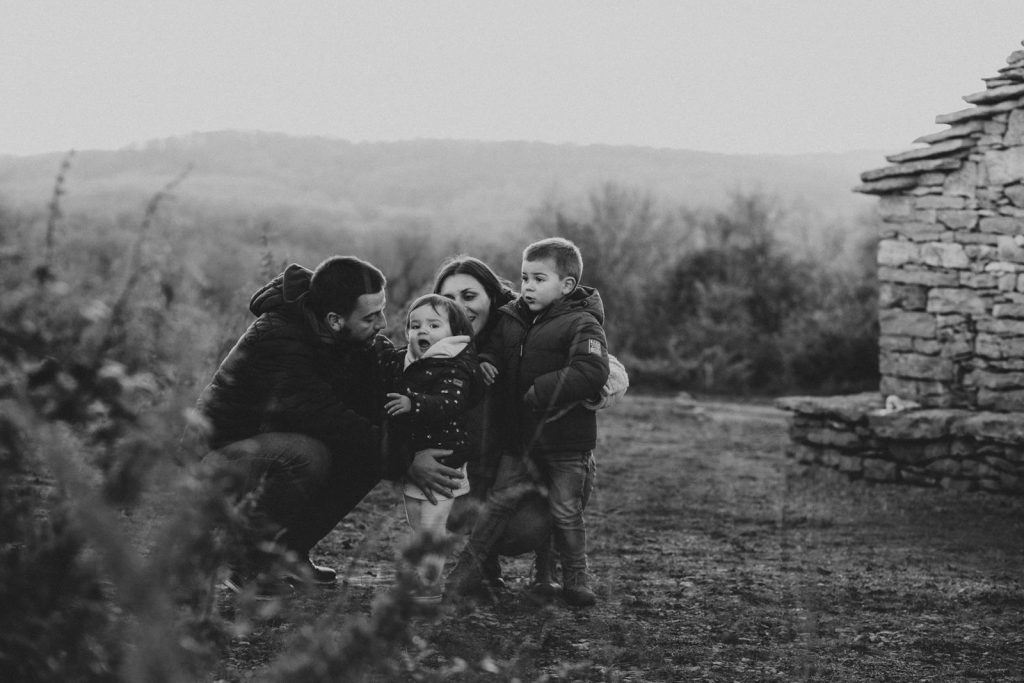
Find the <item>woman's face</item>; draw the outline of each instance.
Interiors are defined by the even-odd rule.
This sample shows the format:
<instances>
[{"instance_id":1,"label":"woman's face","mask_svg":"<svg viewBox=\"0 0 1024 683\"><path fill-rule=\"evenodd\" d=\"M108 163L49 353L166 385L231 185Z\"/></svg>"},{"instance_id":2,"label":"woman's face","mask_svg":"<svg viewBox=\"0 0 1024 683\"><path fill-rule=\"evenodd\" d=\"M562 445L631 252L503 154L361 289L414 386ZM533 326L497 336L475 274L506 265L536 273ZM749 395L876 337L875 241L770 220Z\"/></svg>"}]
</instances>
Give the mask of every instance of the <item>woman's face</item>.
<instances>
[{"instance_id":1,"label":"woman's face","mask_svg":"<svg viewBox=\"0 0 1024 683\"><path fill-rule=\"evenodd\" d=\"M484 288L476 278L466 274L453 274L444 279L439 290L439 294L455 301L463 306L472 325L474 335L479 334L488 321L492 303Z\"/></svg>"}]
</instances>

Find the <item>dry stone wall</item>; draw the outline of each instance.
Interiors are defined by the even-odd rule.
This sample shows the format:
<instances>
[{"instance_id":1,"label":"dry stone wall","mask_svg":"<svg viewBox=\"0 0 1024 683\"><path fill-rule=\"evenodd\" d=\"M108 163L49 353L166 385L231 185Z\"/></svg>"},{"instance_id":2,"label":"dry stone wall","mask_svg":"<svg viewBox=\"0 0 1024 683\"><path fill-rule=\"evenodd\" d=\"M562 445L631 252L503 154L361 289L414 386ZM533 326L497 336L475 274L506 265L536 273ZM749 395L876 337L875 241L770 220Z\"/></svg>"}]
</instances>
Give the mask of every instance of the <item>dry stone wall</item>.
<instances>
[{"instance_id":1,"label":"dry stone wall","mask_svg":"<svg viewBox=\"0 0 1024 683\"><path fill-rule=\"evenodd\" d=\"M857 191L880 196L878 210L883 226L878 250L881 393L911 400L928 407L960 407L1008 411L1024 410L1024 51L1016 51L996 78L986 79L987 89L964 98L972 107L936 118L936 122L950 125L947 130L917 139L924 147L887 157L893 165L863 173Z\"/></svg>"},{"instance_id":2,"label":"dry stone wall","mask_svg":"<svg viewBox=\"0 0 1024 683\"><path fill-rule=\"evenodd\" d=\"M885 158L891 165L863 173L857 192L877 195L881 229L878 257L881 386L877 394L825 398L793 397L780 400L779 405L792 412L790 455L801 465L826 466L863 479L1024 494L1024 50L1014 51L995 77L985 78L986 89L963 98L971 107L935 118L948 129L914 140L924 146Z\"/></svg>"}]
</instances>

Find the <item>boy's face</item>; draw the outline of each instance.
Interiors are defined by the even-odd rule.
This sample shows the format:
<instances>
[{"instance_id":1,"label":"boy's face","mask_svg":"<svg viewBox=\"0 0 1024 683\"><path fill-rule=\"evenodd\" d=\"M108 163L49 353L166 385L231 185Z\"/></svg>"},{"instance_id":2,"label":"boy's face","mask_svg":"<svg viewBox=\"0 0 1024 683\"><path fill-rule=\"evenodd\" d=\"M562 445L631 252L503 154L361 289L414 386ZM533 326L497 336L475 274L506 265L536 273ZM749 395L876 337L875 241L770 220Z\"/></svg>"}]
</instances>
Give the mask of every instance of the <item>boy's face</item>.
<instances>
[{"instance_id":1,"label":"boy's face","mask_svg":"<svg viewBox=\"0 0 1024 683\"><path fill-rule=\"evenodd\" d=\"M522 261L521 284L521 294L530 311L534 313L539 313L572 291L576 284L574 278L570 277L561 278L556 271L554 260L549 258L530 261L526 260Z\"/></svg>"},{"instance_id":2,"label":"boy's face","mask_svg":"<svg viewBox=\"0 0 1024 683\"><path fill-rule=\"evenodd\" d=\"M418 359L435 343L443 338L452 336L452 333L447 313L438 312L431 305L423 305L410 312L407 327L407 335L412 357Z\"/></svg>"}]
</instances>

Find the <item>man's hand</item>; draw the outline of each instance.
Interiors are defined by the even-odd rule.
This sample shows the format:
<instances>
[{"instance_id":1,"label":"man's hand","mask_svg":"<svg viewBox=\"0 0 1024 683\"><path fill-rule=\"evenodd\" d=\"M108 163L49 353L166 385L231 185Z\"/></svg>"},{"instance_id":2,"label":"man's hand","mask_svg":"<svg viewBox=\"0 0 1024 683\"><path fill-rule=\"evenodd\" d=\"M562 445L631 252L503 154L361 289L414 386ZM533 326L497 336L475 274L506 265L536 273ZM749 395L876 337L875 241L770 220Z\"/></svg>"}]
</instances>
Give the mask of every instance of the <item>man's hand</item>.
<instances>
[{"instance_id":1,"label":"man's hand","mask_svg":"<svg viewBox=\"0 0 1024 683\"><path fill-rule=\"evenodd\" d=\"M451 497L461 483L463 476L461 470L445 466L435 459L452 454L452 450L431 448L416 452L412 463L408 469L406 475L409 480L420 488L432 504L437 504L435 493Z\"/></svg>"}]
</instances>

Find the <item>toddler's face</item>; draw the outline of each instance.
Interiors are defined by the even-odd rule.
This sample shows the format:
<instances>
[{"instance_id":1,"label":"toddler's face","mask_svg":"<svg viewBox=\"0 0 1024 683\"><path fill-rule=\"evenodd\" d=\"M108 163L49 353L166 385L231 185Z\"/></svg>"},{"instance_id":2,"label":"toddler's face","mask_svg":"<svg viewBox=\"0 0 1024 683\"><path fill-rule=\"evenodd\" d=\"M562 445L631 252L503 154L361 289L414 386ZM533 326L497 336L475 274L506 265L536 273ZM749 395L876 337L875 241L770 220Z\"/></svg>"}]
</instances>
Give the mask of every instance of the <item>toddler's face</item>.
<instances>
[{"instance_id":1,"label":"toddler's face","mask_svg":"<svg viewBox=\"0 0 1024 683\"><path fill-rule=\"evenodd\" d=\"M539 313L571 291L575 285L575 281L570 277L561 278L557 273L553 259L547 258L533 261L524 260L522 264L521 285L521 295L531 312Z\"/></svg>"},{"instance_id":2,"label":"toddler's face","mask_svg":"<svg viewBox=\"0 0 1024 683\"><path fill-rule=\"evenodd\" d=\"M407 337L413 358L418 359L436 342L446 337L453 336L447 314L439 312L429 305L423 305L410 312L407 327Z\"/></svg>"}]
</instances>

